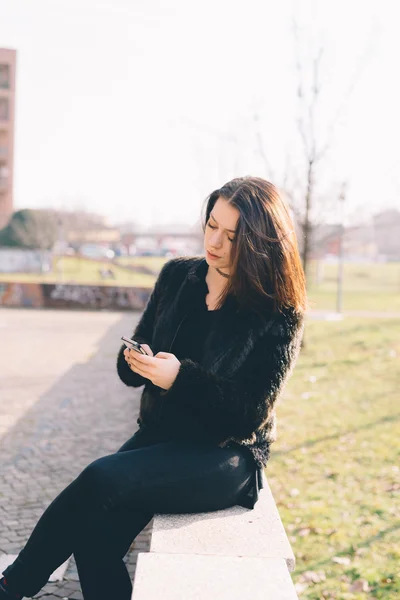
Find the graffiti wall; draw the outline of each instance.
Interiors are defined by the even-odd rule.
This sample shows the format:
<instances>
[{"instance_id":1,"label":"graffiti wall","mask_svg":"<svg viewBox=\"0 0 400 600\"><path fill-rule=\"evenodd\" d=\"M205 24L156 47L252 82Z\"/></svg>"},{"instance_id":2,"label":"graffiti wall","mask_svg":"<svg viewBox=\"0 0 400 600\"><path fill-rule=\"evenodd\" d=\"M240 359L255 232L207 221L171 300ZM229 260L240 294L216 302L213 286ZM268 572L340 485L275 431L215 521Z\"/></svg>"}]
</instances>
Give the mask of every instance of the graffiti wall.
<instances>
[{"instance_id":1,"label":"graffiti wall","mask_svg":"<svg viewBox=\"0 0 400 600\"><path fill-rule=\"evenodd\" d=\"M142 311L146 305L151 291L147 288L143 288L85 285L59 284L0 283L0 306L21 307L34 307L72 309L76 308L97 310L101 309L118 310L133 310Z\"/></svg>"},{"instance_id":2,"label":"graffiti wall","mask_svg":"<svg viewBox=\"0 0 400 600\"><path fill-rule=\"evenodd\" d=\"M38 284L24 283L0 283L0 306L23 307L43 307L43 294L42 285Z\"/></svg>"}]
</instances>

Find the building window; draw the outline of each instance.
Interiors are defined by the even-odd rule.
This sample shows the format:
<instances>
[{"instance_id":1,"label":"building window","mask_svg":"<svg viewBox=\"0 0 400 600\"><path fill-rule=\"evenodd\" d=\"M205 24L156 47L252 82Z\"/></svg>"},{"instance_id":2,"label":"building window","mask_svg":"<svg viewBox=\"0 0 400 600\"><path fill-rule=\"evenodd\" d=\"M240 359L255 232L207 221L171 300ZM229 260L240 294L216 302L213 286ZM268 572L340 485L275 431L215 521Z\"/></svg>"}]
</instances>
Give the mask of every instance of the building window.
<instances>
[{"instance_id":1,"label":"building window","mask_svg":"<svg viewBox=\"0 0 400 600\"><path fill-rule=\"evenodd\" d=\"M8 89L10 86L10 69L8 64L0 64L0 88L4 89Z\"/></svg>"},{"instance_id":2,"label":"building window","mask_svg":"<svg viewBox=\"0 0 400 600\"><path fill-rule=\"evenodd\" d=\"M8 120L9 116L9 108L8 99L6 98L0 98L0 120Z\"/></svg>"}]
</instances>

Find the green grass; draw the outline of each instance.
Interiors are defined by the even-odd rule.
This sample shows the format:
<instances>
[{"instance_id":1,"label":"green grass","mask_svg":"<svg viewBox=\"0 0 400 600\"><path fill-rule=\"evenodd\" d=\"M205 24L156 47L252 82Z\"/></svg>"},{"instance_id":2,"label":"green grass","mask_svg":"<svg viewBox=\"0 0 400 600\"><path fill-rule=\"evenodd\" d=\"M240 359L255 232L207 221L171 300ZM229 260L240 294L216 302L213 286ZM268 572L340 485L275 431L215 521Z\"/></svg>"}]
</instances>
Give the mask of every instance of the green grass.
<instances>
[{"instance_id":1,"label":"green grass","mask_svg":"<svg viewBox=\"0 0 400 600\"><path fill-rule=\"evenodd\" d=\"M156 276L149 274L131 271L123 266L119 266L108 261L96 261L85 258L69 257L54 258L53 272L44 274L26 273L18 273L12 274L4 273L0 273L0 282L43 283L69 283L93 285L114 285L153 288ZM154 267L151 256L149 262L143 262L143 258L148 258L142 257L131 266L142 266L143 264L155 269L157 271L167 259L158 259ZM99 268L112 268L115 275L115 279L108 279L104 280L100 277Z\"/></svg>"},{"instance_id":2,"label":"green grass","mask_svg":"<svg viewBox=\"0 0 400 600\"><path fill-rule=\"evenodd\" d=\"M161 257L120 257L117 264L74 257L65 257L54 260L53 274L14 274L0 273L0 281L37 282L49 283L62 282L95 285L113 285L146 287L150 288L154 286L156 275L168 259ZM348 264L344 267L344 283L343 310L355 310L400 312L400 263L378 264ZM337 265L323 265L320 269L320 282L317 281L317 262L311 263L308 282L310 306L315 309L324 310L336 310ZM115 280L102 280L98 272L100 267L112 267L116 276ZM127 267L137 268L146 267L155 275L130 271Z\"/></svg>"},{"instance_id":3,"label":"green grass","mask_svg":"<svg viewBox=\"0 0 400 600\"><path fill-rule=\"evenodd\" d=\"M343 279L343 310L400 311L400 263L374 264L361 264L345 263ZM312 262L308 278L309 297L312 308L326 310L335 310L336 306L337 284L337 277L338 269L337 265L325 264L320 267L320 283L317 282L317 262Z\"/></svg>"},{"instance_id":4,"label":"green grass","mask_svg":"<svg viewBox=\"0 0 400 600\"><path fill-rule=\"evenodd\" d=\"M359 292L349 289L344 289L342 311L356 311L360 310L364 311L389 312L400 312L400 292L396 293L389 293L384 291L370 290L363 292ZM337 306L336 297L336 292L325 289L316 290L312 288L309 291L309 300L311 309L335 311Z\"/></svg>"},{"instance_id":5,"label":"green grass","mask_svg":"<svg viewBox=\"0 0 400 600\"><path fill-rule=\"evenodd\" d=\"M278 440L272 447L272 456L266 471L270 485L297 560L294 582L308 587L299 595L303 599L314 600L329 599L352 600L370 599L393 600L400 598L400 500L399 440L400 436L398 395L400 387L399 357L400 353L400 320L380 320L347 318L339 322L311 321L307 323L304 349L281 402L278 406ZM307 582L309 570L326 579L316 583ZM351 592L351 585L357 581L360 588L368 586L369 591Z\"/></svg>"}]
</instances>

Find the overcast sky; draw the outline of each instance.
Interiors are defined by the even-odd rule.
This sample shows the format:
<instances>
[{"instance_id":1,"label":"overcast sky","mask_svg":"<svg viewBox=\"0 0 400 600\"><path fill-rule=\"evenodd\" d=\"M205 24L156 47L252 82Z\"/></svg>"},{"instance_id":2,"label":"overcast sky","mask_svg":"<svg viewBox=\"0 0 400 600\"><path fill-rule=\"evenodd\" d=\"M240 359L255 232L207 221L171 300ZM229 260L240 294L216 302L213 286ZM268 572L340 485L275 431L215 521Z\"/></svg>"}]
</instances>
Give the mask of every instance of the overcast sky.
<instances>
[{"instance_id":1,"label":"overcast sky","mask_svg":"<svg viewBox=\"0 0 400 600\"><path fill-rule=\"evenodd\" d=\"M321 180L327 189L345 178L349 180L348 213L363 212L370 214L382 208L399 205L400 187L399 164L400 104L399 67L400 45L396 1L324 1L202 0L195 3L184 0L4 0L0 1L0 46L18 50L17 79L15 185L15 208L47 206L84 208L106 214L114 221L131 220L143 223L196 222L205 196L232 177L249 174L265 176L264 165L257 150L253 113L259 113L265 150L278 180L284 169L286 152L295 151L294 122L296 105L294 92L295 74L291 18L294 14L313 45L323 39L324 51L322 78L324 82L319 131L320 135L345 100L331 154L321 168ZM354 73L358 75L350 95Z\"/></svg>"}]
</instances>

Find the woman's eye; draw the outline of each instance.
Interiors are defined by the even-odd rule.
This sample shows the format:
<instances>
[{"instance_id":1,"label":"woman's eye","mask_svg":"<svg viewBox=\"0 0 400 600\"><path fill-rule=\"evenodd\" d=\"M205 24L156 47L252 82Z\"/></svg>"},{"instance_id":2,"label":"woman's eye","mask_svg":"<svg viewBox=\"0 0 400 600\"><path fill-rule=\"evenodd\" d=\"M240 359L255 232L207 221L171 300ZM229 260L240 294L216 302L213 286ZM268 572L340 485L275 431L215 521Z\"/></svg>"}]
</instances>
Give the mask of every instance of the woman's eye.
<instances>
[{"instance_id":1,"label":"woman's eye","mask_svg":"<svg viewBox=\"0 0 400 600\"><path fill-rule=\"evenodd\" d=\"M210 222L207 222L207 226L211 228L212 229L217 229L217 227L210 224ZM229 238L229 237L228 235L228 239L232 244L234 240L234 239Z\"/></svg>"}]
</instances>

